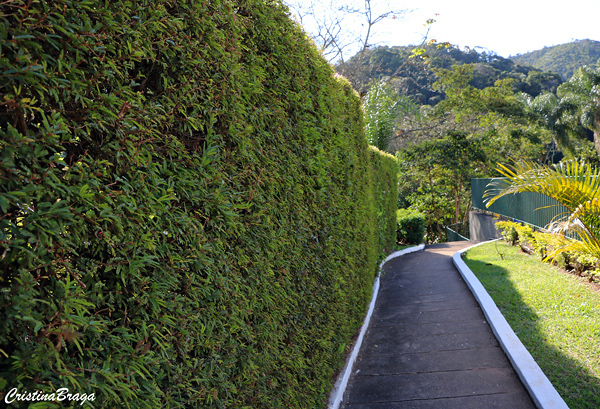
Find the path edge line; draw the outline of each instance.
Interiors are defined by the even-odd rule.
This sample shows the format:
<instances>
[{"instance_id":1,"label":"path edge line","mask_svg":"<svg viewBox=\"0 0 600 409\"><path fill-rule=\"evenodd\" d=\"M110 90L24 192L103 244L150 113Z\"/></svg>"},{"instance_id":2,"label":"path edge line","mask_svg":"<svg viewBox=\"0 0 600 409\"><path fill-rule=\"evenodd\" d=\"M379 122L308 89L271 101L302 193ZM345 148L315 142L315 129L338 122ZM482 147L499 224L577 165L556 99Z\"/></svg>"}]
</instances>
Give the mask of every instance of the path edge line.
<instances>
[{"instance_id":1,"label":"path edge line","mask_svg":"<svg viewBox=\"0 0 600 409\"><path fill-rule=\"evenodd\" d=\"M382 261L379 266L378 273L374 281L372 298L369 305L368 311L364 320L358 337L353 347L350 355L343 370L337 380L329 399L329 409L339 409L341 403L355 362L372 315L378 294L380 283L380 278L383 266L389 261L400 256L411 253L424 250L426 245L421 244L420 245L397 251L391 254Z\"/></svg>"},{"instance_id":2,"label":"path edge line","mask_svg":"<svg viewBox=\"0 0 600 409\"><path fill-rule=\"evenodd\" d=\"M477 246L503 239L498 239L480 243L461 250L453 254L453 262L478 302L493 332L538 409L569 409L564 401L512 329L498 308L481 283L462 259L463 253Z\"/></svg>"}]
</instances>

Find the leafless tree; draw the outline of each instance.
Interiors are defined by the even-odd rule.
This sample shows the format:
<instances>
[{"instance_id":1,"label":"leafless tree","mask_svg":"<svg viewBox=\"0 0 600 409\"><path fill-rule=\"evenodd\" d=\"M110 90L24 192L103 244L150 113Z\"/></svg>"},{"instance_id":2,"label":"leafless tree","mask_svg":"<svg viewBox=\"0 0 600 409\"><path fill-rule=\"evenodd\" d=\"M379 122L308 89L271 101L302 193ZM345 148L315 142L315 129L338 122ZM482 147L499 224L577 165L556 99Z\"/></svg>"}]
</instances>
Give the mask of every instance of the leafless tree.
<instances>
[{"instance_id":1,"label":"leafless tree","mask_svg":"<svg viewBox=\"0 0 600 409\"><path fill-rule=\"evenodd\" d=\"M329 62L343 63L348 54L354 54L359 53L377 44L377 33L374 27L386 19L400 19L410 11L403 9L394 9L388 1L366 0L346 0L342 2L334 0L325 1L311 0L285 0L295 17L313 39L316 45L321 49L324 56Z\"/></svg>"}]
</instances>

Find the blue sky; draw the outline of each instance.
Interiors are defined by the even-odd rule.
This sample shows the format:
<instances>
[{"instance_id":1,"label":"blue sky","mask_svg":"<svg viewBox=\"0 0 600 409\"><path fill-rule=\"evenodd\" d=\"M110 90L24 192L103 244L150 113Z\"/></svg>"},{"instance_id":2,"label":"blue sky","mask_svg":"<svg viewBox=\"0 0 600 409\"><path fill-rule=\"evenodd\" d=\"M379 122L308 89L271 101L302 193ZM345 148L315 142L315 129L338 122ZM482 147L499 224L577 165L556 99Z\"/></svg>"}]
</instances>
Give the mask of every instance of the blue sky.
<instances>
[{"instance_id":1,"label":"blue sky","mask_svg":"<svg viewBox=\"0 0 600 409\"><path fill-rule=\"evenodd\" d=\"M531 51L580 39L589 39L600 41L600 0L572 0L557 2L530 0L477 1L471 0L414 0L392 1L370 0L384 11L387 3L393 9L413 10L399 19L379 23L375 28L377 34L373 41L377 44L393 46L419 44L426 31L424 24L427 19L433 18L437 21L431 27L429 38L434 38L440 42L449 42L462 48L466 46L471 48L478 47L478 51L489 50L506 57ZM357 21L346 20L345 27L356 30L361 24ZM308 4L312 0L289 0ZM343 1L331 0L337 5Z\"/></svg>"}]
</instances>

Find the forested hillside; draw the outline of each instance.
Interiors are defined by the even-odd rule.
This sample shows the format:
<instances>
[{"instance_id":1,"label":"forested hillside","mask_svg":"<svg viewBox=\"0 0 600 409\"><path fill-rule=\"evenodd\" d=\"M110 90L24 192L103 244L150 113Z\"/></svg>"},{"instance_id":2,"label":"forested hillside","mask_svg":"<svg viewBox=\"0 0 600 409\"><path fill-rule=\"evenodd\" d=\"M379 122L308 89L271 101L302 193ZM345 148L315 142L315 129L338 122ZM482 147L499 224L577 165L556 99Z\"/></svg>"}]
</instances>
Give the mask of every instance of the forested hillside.
<instances>
[{"instance_id":1,"label":"forested hillside","mask_svg":"<svg viewBox=\"0 0 600 409\"><path fill-rule=\"evenodd\" d=\"M511 57L510 59L518 64L531 66L544 71L548 71L560 74L564 80L570 79L576 69L584 65L596 65L600 57L600 41L595 41L586 39L569 43L541 49L532 52Z\"/></svg>"},{"instance_id":2,"label":"forested hillside","mask_svg":"<svg viewBox=\"0 0 600 409\"><path fill-rule=\"evenodd\" d=\"M397 155L400 165L399 206L413 208L425 214L427 219L426 239L431 242L446 240L444 226L466 224L470 207L470 178L496 176L496 165L512 160L529 160L541 163L556 163L565 156L584 159L590 163L597 163L600 150L600 134L593 120L596 103L593 96L600 77L596 69L590 66L573 76L573 81L564 82L559 74L516 63L509 59L471 49L461 50L434 44L423 48L407 47L383 47L368 49L336 67L362 93L368 139L380 148Z\"/></svg>"},{"instance_id":3,"label":"forested hillside","mask_svg":"<svg viewBox=\"0 0 600 409\"><path fill-rule=\"evenodd\" d=\"M415 54L415 47L379 47L365 51L354 56L345 63L336 65L337 71L348 78L358 92L366 92L369 84L373 79L389 78L390 85L404 95L409 96L418 104L434 105L443 99L443 94L432 86L439 79L435 71L442 68L448 69L455 65L474 64L473 76L470 84L479 89L493 86L498 79L513 79L513 91L526 92L534 97L546 91L555 92L562 81L558 74L545 72L536 68L515 64L513 61L494 54L480 53L473 49L462 50L452 47L447 48L431 45L422 49L419 58Z\"/></svg>"}]
</instances>

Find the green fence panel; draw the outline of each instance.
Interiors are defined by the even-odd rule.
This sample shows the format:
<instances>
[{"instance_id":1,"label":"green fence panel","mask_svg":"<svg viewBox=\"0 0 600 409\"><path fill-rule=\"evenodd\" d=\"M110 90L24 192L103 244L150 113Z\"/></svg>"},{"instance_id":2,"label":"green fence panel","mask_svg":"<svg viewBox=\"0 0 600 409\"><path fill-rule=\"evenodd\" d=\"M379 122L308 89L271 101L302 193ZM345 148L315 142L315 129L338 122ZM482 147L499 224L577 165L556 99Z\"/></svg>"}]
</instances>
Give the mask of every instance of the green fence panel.
<instances>
[{"instance_id":1,"label":"green fence panel","mask_svg":"<svg viewBox=\"0 0 600 409\"><path fill-rule=\"evenodd\" d=\"M446 230L448 242L459 241L470 241L470 239L464 236L468 236L468 226L464 226L460 223L454 225L446 226Z\"/></svg>"},{"instance_id":2,"label":"green fence panel","mask_svg":"<svg viewBox=\"0 0 600 409\"><path fill-rule=\"evenodd\" d=\"M490 212L512 219L519 222L524 222L539 228L544 229L553 221L561 218L567 214L567 208L562 205L555 200L539 193L529 192L520 193L503 197L494 202L490 207L486 207L483 197L484 193L487 189L487 185L492 181L492 178L471 179L472 195L472 206L473 208Z\"/></svg>"}]
</instances>

